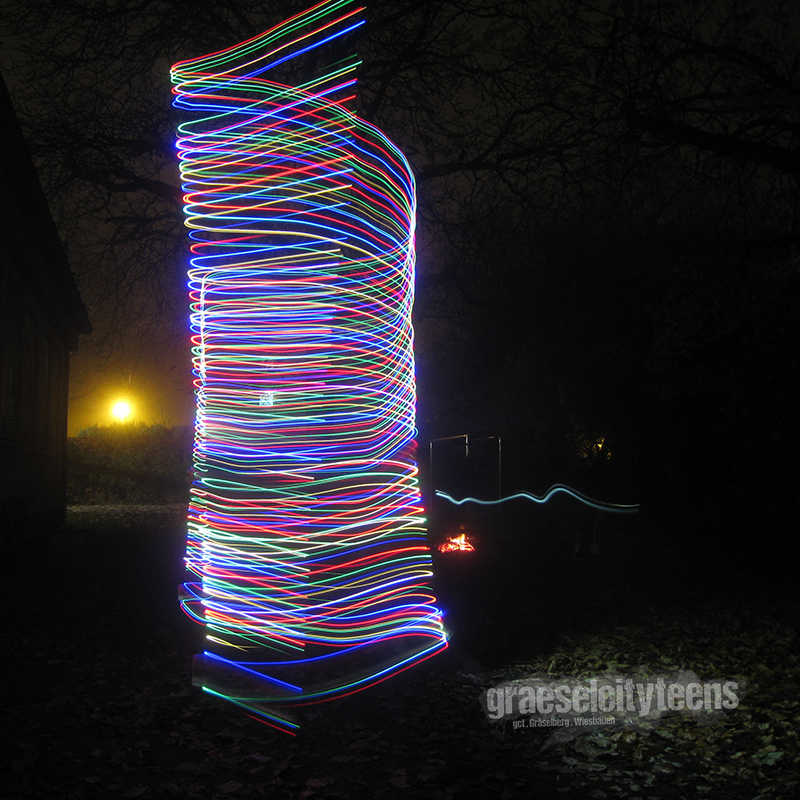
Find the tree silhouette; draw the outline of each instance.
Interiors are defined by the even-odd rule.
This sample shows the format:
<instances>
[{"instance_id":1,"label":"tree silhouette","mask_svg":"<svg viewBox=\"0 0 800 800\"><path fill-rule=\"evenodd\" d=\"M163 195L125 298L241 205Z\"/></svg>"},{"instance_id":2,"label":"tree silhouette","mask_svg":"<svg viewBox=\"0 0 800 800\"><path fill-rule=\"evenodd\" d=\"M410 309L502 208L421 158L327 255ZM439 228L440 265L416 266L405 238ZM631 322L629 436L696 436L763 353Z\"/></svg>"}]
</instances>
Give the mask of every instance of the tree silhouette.
<instances>
[{"instance_id":1,"label":"tree silhouette","mask_svg":"<svg viewBox=\"0 0 800 800\"><path fill-rule=\"evenodd\" d=\"M634 430L638 453L658 462L657 479L664 492L712 480L722 496L756 483L772 497L787 493L796 472L788 455L796 445L796 362L790 330L797 313L798 139L800 132L800 21L790 0L766 4L711 0L540 0L400 0L370 7L359 40L359 112L385 129L412 160L419 191L417 340L424 425L480 418L488 406L509 419L530 418L593 431ZM149 337L159 319L183 321L185 261L167 74L170 63L250 37L306 4L298 3L47 0L4 9L5 72L76 270L109 354L134 333Z\"/></svg>"}]
</instances>

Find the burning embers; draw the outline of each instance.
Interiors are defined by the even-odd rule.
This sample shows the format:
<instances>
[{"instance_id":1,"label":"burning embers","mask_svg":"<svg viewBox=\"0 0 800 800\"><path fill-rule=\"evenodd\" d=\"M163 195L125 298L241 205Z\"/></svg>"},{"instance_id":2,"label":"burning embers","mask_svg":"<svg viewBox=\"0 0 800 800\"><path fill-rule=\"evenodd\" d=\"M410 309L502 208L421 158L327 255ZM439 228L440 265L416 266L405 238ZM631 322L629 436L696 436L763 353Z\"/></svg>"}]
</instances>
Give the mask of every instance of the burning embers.
<instances>
[{"instance_id":1,"label":"burning embers","mask_svg":"<svg viewBox=\"0 0 800 800\"><path fill-rule=\"evenodd\" d=\"M448 538L445 542L439 545L438 550L443 553L454 552L458 551L465 552L473 552L475 549L473 545L468 541L465 534L462 532L459 536Z\"/></svg>"}]
</instances>

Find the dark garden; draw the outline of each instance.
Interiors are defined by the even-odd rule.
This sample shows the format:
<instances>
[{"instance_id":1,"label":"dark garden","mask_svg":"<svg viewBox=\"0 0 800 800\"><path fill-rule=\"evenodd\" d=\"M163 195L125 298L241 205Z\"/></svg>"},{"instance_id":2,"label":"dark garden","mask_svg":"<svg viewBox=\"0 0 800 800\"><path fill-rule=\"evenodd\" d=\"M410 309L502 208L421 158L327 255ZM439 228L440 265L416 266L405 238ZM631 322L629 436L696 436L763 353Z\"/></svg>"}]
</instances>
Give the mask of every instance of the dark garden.
<instances>
[{"instance_id":1,"label":"dark garden","mask_svg":"<svg viewBox=\"0 0 800 800\"><path fill-rule=\"evenodd\" d=\"M798 338L800 310L800 15L791 0L374 0L217 0L8 0L0 10L0 465L0 560L6 681L0 800L111 798L308 798L754 800L800 797L800 597L798 593Z\"/></svg>"}]
</instances>

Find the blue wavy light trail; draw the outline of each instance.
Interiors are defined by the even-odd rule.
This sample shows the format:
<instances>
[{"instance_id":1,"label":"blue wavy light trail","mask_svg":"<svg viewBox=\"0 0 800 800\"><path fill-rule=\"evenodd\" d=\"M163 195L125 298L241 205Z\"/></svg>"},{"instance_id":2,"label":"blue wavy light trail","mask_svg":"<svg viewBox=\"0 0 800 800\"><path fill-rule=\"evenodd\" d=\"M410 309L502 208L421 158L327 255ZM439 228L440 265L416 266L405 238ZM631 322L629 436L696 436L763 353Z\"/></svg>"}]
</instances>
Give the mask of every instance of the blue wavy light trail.
<instances>
[{"instance_id":1,"label":"blue wavy light trail","mask_svg":"<svg viewBox=\"0 0 800 800\"><path fill-rule=\"evenodd\" d=\"M486 506L496 505L516 499L526 499L538 504L543 504L557 494L562 493L572 497L582 503L599 511L627 514L636 513L640 508L639 504L613 504L595 500L566 485L558 484L551 486L542 496L527 492L521 492L493 500L485 500L469 497L458 500L447 493L440 490L435 490L435 495L444 499L456 505L462 505L466 503L473 503Z\"/></svg>"}]
</instances>

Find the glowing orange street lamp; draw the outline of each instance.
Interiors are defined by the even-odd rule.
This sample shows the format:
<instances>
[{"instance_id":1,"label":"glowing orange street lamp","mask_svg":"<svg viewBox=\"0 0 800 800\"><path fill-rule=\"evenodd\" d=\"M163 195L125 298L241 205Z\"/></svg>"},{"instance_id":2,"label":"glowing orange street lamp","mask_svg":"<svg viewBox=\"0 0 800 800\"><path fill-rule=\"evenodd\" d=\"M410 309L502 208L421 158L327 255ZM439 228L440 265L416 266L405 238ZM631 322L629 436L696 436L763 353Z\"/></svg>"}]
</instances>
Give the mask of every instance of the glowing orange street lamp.
<instances>
[{"instance_id":1,"label":"glowing orange street lamp","mask_svg":"<svg viewBox=\"0 0 800 800\"><path fill-rule=\"evenodd\" d=\"M127 401L119 400L112 406L112 415L118 422L122 423L130 419L132 412L132 407Z\"/></svg>"}]
</instances>

